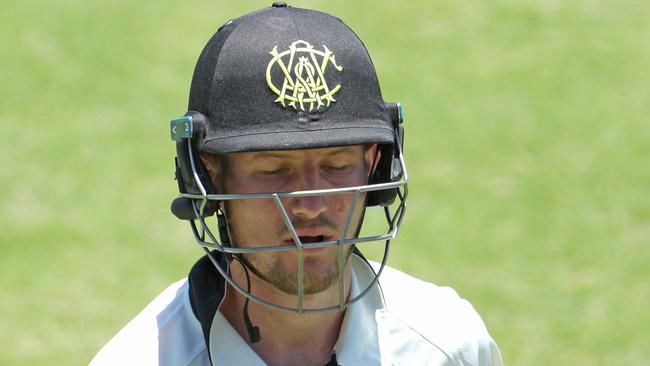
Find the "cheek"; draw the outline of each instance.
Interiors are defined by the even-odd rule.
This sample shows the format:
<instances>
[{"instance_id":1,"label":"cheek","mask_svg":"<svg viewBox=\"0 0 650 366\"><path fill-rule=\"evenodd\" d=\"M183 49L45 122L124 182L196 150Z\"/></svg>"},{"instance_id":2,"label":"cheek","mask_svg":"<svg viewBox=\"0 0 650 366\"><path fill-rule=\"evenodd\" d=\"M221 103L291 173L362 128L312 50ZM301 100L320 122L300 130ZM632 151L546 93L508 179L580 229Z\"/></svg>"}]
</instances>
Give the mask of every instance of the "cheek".
<instances>
[{"instance_id":1,"label":"cheek","mask_svg":"<svg viewBox=\"0 0 650 366\"><path fill-rule=\"evenodd\" d=\"M275 223L280 216L274 202L270 199L251 199L247 200L233 200L226 205L229 222L231 229L235 232L237 237L242 239L247 237L254 236L258 233L263 233L260 235L268 235L268 232L273 228Z\"/></svg>"},{"instance_id":2,"label":"cheek","mask_svg":"<svg viewBox=\"0 0 650 366\"><path fill-rule=\"evenodd\" d=\"M347 214L350 209L351 204L352 206L353 195L345 195L343 196L332 196L335 201L330 207L333 207L333 210L337 215L342 214ZM362 206L365 200L365 193L361 193L357 199L355 207L359 207Z\"/></svg>"},{"instance_id":3,"label":"cheek","mask_svg":"<svg viewBox=\"0 0 650 366\"><path fill-rule=\"evenodd\" d=\"M349 205L345 200L339 199L334 206L334 211L338 214L340 214L346 212L349 206Z\"/></svg>"}]
</instances>

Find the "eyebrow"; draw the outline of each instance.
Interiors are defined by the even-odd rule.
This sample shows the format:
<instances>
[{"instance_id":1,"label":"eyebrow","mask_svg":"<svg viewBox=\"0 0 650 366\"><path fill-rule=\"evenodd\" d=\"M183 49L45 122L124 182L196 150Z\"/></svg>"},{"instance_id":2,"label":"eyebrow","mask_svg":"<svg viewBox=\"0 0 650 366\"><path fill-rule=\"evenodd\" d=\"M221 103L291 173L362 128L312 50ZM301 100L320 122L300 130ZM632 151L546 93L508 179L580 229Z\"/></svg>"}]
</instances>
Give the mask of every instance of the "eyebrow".
<instances>
[{"instance_id":1,"label":"eyebrow","mask_svg":"<svg viewBox=\"0 0 650 366\"><path fill-rule=\"evenodd\" d=\"M276 151L260 151L262 152L257 152L253 153L250 157L251 160L254 160L266 158L290 158L290 154Z\"/></svg>"},{"instance_id":2,"label":"eyebrow","mask_svg":"<svg viewBox=\"0 0 650 366\"><path fill-rule=\"evenodd\" d=\"M336 155L347 152L348 151L352 152L353 150L353 146L345 146L341 147L335 148L329 151L326 155L329 156Z\"/></svg>"},{"instance_id":3,"label":"eyebrow","mask_svg":"<svg viewBox=\"0 0 650 366\"><path fill-rule=\"evenodd\" d=\"M292 155L290 151L262 151L256 152L251 156L252 159L267 158L292 158ZM341 146L343 147L332 148L328 150L325 154L325 156L332 156L347 152L347 151L351 151L352 147L350 146Z\"/></svg>"}]
</instances>

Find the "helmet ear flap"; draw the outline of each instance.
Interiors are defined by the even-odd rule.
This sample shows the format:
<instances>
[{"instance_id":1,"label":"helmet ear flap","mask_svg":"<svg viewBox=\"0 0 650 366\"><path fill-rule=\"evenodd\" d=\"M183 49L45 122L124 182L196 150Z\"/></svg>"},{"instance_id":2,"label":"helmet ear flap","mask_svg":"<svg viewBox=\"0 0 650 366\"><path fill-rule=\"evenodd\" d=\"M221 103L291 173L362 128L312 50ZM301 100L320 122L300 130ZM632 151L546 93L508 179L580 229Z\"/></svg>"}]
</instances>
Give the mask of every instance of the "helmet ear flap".
<instances>
[{"instance_id":1,"label":"helmet ear flap","mask_svg":"<svg viewBox=\"0 0 650 366\"><path fill-rule=\"evenodd\" d=\"M381 156L376 169L369 180L369 184L373 184L393 182L399 181L402 177L403 173L400 158L404 140L404 130L402 124L402 108L400 103L386 103L386 110L393 123L394 133L394 140L393 144L384 144L378 146ZM367 199L367 206L387 206L392 204L396 197L398 188L392 188L381 190L368 192Z\"/></svg>"},{"instance_id":2,"label":"helmet ear flap","mask_svg":"<svg viewBox=\"0 0 650 366\"><path fill-rule=\"evenodd\" d=\"M200 195L217 193L210 176L200 157L197 149L192 142L192 137L197 137L205 133L205 128L207 119L203 114L193 111L189 111L183 118L189 125L186 136L175 138L176 141L175 178L178 184L179 192ZM192 204L193 200L199 208L203 201L199 199L192 199L184 197L179 197L173 201L171 209L176 216L181 219L195 219L196 217ZM207 200L203 212L204 217L210 216L214 214L218 208L218 202L213 200ZM173 125L171 134L175 133Z\"/></svg>"}]
</instances>

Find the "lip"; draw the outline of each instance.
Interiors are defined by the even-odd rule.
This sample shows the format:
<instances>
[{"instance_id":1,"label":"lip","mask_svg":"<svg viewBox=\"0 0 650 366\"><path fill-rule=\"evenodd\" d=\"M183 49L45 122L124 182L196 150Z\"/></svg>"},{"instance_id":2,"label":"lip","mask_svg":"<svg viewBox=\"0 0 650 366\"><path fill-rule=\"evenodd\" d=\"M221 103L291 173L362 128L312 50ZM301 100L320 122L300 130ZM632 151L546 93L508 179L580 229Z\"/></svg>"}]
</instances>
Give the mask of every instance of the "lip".
<instances>
[{"instance_id":1,"label":"lip","mask_svg":"<svg viewBox=\"0 0 650 366\"><path fill-rule=\"evenodd\" d=\"M327 248L323 247L319 247L315 248L303 249L303 253L307 255L312 255L317 254L322 252Z\"/></svg>"},{"instance_id":2,"label":"lip","mask_svg":"<svg viewBox=\"0 0 650 366\"><path fill-rule=\"evenodd\" d=\"M298 237L317 237L322 236L324 241L337 240L333 238L337 237L337 233L329 229L321 227L317 227L315 228L305 228L297 229L296 233ZM282 238L283 242L293 243L293 237L289 234L285 234Z\"/></svg>"},{"instance_id":3,"label":"lip","mask_svg":"<svg viewBox=\"0 0 650 366\"><path fill-rule=\"evenodd\" d=\"M297 233L299 238L307 237L309 241L302 243L305 245L313 243L317 243L335 241L335 237L331 233L324 230L312 229L306 230L298 230ZM324 251L328 247L315 247L313 248L304 248L303 251L306 254L316 254ZM290 245L295 245L293 238L285 238L284 243ZM322 237L322 239L317 241L313 241L311 240L317 237Z\"/></svg>"},{"instance_id":4,"label":"lip","mask_svg":"<svg viewBox=\"0 0 650 366\"><path fill-rule=\"evenodd\" d=\"M296 232L299 237L304 236L309 236L316 237L314 236L334 237L337 233L325 227L320 227L316 227L302 228L296 229ZM287 236L283 239L288 240L292 240L291 236Z\"/></svg>"}]
</instances>

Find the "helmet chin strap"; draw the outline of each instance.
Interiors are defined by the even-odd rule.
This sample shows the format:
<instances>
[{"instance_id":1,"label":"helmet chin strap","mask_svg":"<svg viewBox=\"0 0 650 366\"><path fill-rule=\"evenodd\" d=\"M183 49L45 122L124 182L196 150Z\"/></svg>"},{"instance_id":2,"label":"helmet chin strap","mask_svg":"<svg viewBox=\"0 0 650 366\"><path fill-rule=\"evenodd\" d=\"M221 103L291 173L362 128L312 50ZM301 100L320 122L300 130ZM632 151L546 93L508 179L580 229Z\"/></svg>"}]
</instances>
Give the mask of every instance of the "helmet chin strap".
<instances>
[{"instance_id":1,"label":"helmet chin strap","mask_svg":"<svg viewBox=\"0 0 650 366\"><path fill-rule=\"evenodd\" d=\"M228 222L225 213L220 209L218 209L215 215L217 218L219 234L221 241L224 246L232 246L232 242L229 230ZM245 296L245 300L243 310L243 318L249 337L250 343L257 343L261 339L259 327L253 325L250 319L248 311L249 298ZM251 284L249 270L259 277L259 273L242 254L228 255L227 253L226 257L229 262L236 260L240 263L244 270L247 286L247 292L251 293Z\"/></svg>"},{"instance_id":2,"label":"helmet chin strap","mask_svg":"<svg viewBox=\"0 0 650 366\"><path fill-rule=\"evenodd\" d=\"M250 319L248 311L249 298L247 296L243 307L243 319L249 336L250 344L259 342L261 338L260 333L259 327L253 325ZM250 277L247 269L248 265L246 260L240 255L238 254L233 256L233 259L239 261L243 268L246 278L247 286L247 290L250 294L251 288Z\"/></svg>"}]
</instances>

